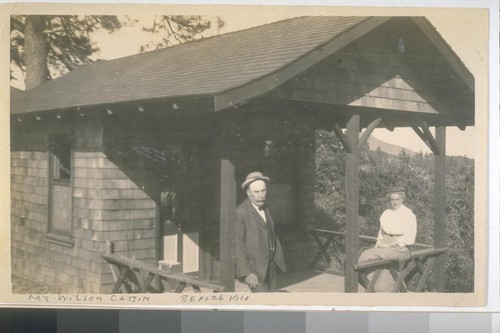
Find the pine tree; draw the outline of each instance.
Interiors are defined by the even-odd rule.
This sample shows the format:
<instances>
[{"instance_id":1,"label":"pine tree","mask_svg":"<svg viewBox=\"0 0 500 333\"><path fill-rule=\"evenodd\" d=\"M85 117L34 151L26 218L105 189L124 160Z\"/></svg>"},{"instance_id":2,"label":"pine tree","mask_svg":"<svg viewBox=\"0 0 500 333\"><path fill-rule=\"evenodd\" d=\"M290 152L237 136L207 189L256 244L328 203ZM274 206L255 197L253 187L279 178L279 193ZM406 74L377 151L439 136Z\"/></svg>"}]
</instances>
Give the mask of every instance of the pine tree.
<instances>
[{"instance_id":1,"label":"pine tree","mask_svg":"<svg viewBox=\"0 0 500 333\"><path fill-rule=\"evenodd\" d=\"M26 89L31 89L50 79L55 75L64 74L83 64L92 62L92 56L100 50L92 39L92 32L102 29L112 33L118 30L125 24L134 23L130 18L122 17L121 21L117 16L84 16L80 15L64 16L32 15L23 16L14 14L11 18L11 41L10 45L11 59L11 65L20 69L25 77L25 83ZM210 22L199 16L170 16L165 15L154 17L152 25L142 28L153 36L161 34L160 41L147 43L142 47L140 51L162 48L170 45L172 41L180 43L201 37L201 33L210 28ZM217 24L222 27L223 22L219 20ZM11 80L15 79L12 75L11 68Z\"/></svg>"}]
</instances>

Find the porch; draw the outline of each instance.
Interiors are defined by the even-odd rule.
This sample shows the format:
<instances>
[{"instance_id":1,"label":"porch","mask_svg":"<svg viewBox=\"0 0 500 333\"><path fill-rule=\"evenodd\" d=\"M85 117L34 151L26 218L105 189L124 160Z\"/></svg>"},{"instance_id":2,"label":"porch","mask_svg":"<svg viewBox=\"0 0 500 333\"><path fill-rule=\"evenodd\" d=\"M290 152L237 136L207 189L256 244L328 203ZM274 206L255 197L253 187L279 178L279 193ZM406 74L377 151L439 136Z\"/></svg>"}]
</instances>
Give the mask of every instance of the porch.
<instances>
[{"instance_id":1,"label":"porch","mask_svg":"<svg viewBox=\"0 0 500 333\"><path fill-rule=\"evenodd\" d=\"M130 259L119 255L109 254L103 254L103 257L110 265L115 277L115 283L112 293L122 292L123 293L134 293L157 292L163 293L174 292L176 293L223 292L225 287L217 283L203 279L196 275L171 272L167 270L163 270L136 260ZM343 292L344 286L344 277L313 268L311 269L279 274L277 278L277 292L285 292L289 293L302 292ZM251 292L246 284L235 280L235 292Z\"/></svg>"},{"instance_id":2,"label":"porch","mask_svg":"<svg viewBox=\"0 0 500 333\"><path fill-rule=\"evenodd\" d=\"M303 271L285 274L278 276L278 292L310 292L312 293L317 292L344 293L344 277L328 273L318 270L306 270L308 271Z\"/></svg>"}]
</instances>

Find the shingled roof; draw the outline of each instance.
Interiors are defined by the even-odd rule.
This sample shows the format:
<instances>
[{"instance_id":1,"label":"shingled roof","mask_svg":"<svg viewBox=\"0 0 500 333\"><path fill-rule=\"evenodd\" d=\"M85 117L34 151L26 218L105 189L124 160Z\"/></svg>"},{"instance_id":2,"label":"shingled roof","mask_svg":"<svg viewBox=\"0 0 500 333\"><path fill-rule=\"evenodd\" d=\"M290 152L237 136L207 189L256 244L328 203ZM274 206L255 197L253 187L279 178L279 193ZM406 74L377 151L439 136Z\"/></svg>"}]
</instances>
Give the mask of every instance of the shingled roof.
<instances>
[{"instance_id":1,"label":"shingled roof","mask_svg":"<svg viewBox=\"0 0 500 333\"><path fill-rule=\"evenodd\" d=\"M287 75L280 75L281 79L295 76L305 67L295 65L305 61L312 63L320 60L391 18L385 17L300 17L214 37L199 40L168 48L109 61L98 61L92 64L82 66L67 74L21 94L16 92L11 95L11 113L24 113L48 110L59 110L119 103L187 97L211 97L214 101L213 109L218 110L228 106L234 96L227 97L227 93L238 89L252 84L256 85L255 94L263 93L279 84L273 77L273 73L288 71ZM242 96L246 98L255 96Z\"/></svg>"}]
</instances>

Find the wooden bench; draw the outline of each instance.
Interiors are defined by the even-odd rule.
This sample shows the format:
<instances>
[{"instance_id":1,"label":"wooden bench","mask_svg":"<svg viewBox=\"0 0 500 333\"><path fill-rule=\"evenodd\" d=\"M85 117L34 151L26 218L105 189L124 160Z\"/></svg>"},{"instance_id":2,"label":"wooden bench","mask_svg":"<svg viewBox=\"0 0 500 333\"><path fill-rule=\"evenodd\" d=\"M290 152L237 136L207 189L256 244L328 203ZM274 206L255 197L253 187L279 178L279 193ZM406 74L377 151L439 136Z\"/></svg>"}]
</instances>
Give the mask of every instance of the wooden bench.
<instances>
[{"instance_id":1,"label":"wooden bench","mask_svg":"<svg viewBox=\"0 0 500 333\"><path fill-rule=\"evenodd\" d=\"M423 248L411 249L409 260L376 260L360 262L354 266L354 270L358 272L361 285L365 288L367 292L373 292L376 284L381 273L384 269L389 270L395 281L392 292L408 292L408 281L415 276L417 272L420 274L414 292L421 292L425 290L433 292L437 291L431 275L435 260L440 256L445 254L447 248L435 248L428 245ZM373 273L372 278L368 278L368 273Z\"/></svg>"},{"instance_id":2,"label":"wooden bench","mask_svg":"<svg viewBox=\"0 0 500 333\"><path fill-rule=\"evenodd\" d=\"M123 286L127 293L163 292L168 291L178 293L183 292L188 285L192 287L195 292L200 293L202 288L207 289L213 292L220 292L224 291L224 286L216 282L195 277L182 273L171 273L163 271L154 266L122 256L114 254L103 254L102 257L113 267L117 267L119 274L115 278L115 284L111 293L118 293ZM157 289L152 284L156 276L159 281ZM163 280L168 283L168 289L163 286Z\"/></svg>"}]
</instances>

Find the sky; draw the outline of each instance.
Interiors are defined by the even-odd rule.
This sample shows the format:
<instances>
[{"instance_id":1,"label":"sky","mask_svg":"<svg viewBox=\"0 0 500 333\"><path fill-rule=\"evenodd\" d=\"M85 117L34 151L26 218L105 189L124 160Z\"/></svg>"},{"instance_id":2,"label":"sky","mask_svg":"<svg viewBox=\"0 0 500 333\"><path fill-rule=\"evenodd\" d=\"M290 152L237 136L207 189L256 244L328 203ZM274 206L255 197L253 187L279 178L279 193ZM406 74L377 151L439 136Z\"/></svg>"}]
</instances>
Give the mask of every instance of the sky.
<instances>
[{"instance_id":1,"label":"sky","mask_svg":"<svg viewBox=\"0 0 500 333\"><path fill-rule=\"evenodd\" d=\"M426 11L426 16L473 74L479 71L480 57L477 50L470 48L477 34L474 32L483 27L471 17L463 16L446 16L439 12L434 13ZM117 32L110 34L104 30L94 33L92 37L101 51L96 56L100 59L109 60L139 53L140 45L152 39L150 33L142 31L142 26L152 21L152 16L137 16L138 22L130 26L125 26ZM257 15L250 15L244 10L223 11L219 16L224 22L224 26L219 30L220 34L243 29L291 17L297 16L298 12L278 12L271 10L260 10ZM477 150L478 133L483 129L476 127L469 127L464 131L451 127L447 127L447 154L476 158ZM385 129L376 129L372 135L381 140L390 143L396 143L401 146L416 152L430 153L429 149L411 129L396 129L392 132ZM214 15L206 17L213 19Z\"/></svg>"}]
</instances>

